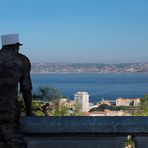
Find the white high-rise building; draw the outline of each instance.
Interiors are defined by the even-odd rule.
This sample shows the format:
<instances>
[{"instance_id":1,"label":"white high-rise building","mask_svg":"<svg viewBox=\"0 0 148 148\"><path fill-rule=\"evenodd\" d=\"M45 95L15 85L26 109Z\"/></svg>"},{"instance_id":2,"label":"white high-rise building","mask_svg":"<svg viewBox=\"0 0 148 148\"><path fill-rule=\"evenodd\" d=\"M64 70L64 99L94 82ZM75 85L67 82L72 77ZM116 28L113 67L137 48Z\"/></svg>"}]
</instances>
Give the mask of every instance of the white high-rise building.
<instances>
[{"instance_id":1,"label":"white high-rise building","mask_svg":"<svg viewBox=\"0 0 148 148\"><path fill-rule=\"evenodd\" d=\"M88 92L78 92L74 94L74 99L75 101L80 103L81 107L81 111L84 112L88 112L89 110L89 96Z\"/></svg>"}]
</instances>

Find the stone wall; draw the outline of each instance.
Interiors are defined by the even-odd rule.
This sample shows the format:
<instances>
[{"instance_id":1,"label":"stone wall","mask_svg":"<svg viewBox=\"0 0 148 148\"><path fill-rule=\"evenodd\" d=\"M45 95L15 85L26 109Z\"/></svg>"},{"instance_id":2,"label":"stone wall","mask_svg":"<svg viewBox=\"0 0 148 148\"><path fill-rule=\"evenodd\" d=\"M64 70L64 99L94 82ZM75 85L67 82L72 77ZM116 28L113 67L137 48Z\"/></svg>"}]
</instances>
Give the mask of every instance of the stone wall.
<instances>
[{"instance_id":1,"label":"stone wall","mask_svg":"<svg viewBox=\"0 0 148 148\"><path fill-rule=\"evenodd\" d=\"M74 117L70 117L28 117L22 118L22 127L28 147L29 148L85 148L124 148L125 144L128 135L132 135L134 137L134 141L136 145L136 148L148 148L148 117Z\"/></svg>"}]
</instances>

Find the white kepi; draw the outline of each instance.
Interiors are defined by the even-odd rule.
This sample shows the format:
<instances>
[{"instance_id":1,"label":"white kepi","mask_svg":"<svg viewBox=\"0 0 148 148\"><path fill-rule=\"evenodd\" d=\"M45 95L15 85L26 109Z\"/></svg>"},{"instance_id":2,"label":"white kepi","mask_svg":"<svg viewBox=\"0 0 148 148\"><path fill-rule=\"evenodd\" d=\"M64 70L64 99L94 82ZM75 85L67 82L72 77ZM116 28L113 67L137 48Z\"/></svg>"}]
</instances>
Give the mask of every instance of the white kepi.
<instances>
[{"instance_id":1,"label":"white kepi","mask_svg":"<svg viewBox=\"0 0 148 148\"><path fill-rule=\"evenodd\" d=\"M17 44L20 46L24 44L20 44L19 40L19 36L16 32L16 34L9 34L3 35L1 36L1 40L2 46L6 45L10 45Z\"/></svg>"}]
</instances>

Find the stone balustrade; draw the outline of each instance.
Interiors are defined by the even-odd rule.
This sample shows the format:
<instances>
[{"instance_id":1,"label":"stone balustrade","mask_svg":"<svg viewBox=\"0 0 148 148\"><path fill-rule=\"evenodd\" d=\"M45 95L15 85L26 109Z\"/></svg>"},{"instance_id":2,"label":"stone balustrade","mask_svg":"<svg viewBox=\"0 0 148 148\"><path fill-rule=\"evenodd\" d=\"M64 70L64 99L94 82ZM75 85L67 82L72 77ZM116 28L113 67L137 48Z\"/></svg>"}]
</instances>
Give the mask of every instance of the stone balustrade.
<instances>
[{"instance_id":1,"label":"stone balustrade","mask_svg":"<svg viewBox=\"0 0 148 148\"><path fill-rule=\"evenodd\" d=\"M67 117L25 117L21 119L22 128L24 133L28 148L124 148L127 140L127 135L132 135L136 146L136 148L148 148L148 117L97 117L69 116Z\"/></svg>"}]
</instances>

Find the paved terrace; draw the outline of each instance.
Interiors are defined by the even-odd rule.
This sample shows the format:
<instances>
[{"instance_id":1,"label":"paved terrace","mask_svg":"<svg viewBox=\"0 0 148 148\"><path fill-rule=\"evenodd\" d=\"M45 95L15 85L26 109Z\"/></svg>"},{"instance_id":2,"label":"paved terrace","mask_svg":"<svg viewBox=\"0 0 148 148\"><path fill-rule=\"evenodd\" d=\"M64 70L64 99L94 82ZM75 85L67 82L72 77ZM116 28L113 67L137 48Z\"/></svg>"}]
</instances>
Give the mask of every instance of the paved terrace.
<instances>
[{"instance_id":1,"label":"paved terrace","mask_svg":"<svg viewBox=\"0 0 148 148\"><path fill-rule=\"evenodd\" d=\"M125 143L127 140L127 135L131 135L134 136L134 140L137 148L148 148L148 117L79 117L81 116L75 117L71 116L69 117L24 117L22 120L22 126L28 146L28 148L124 148Z\"/></svg>"}]
</instances>

